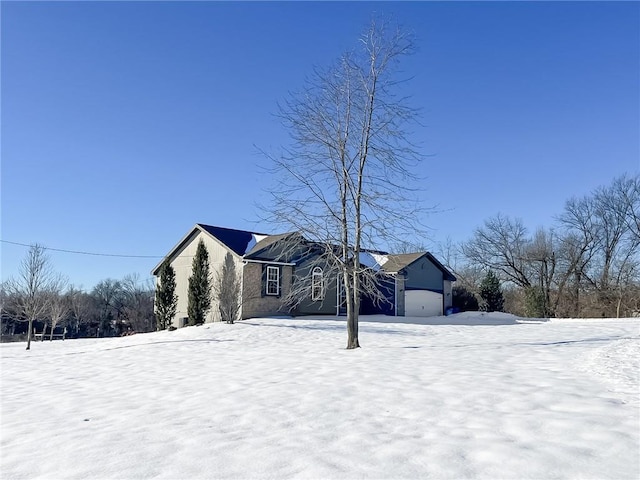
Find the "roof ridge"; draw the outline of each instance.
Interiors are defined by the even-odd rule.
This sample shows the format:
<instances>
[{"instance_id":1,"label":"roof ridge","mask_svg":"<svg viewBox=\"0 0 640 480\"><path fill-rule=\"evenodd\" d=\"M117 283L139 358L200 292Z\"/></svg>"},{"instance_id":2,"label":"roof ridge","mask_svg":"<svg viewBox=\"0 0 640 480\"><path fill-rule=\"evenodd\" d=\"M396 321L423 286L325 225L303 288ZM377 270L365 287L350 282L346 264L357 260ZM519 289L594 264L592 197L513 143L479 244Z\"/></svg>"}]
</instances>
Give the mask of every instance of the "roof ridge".
<instances>
[{"instance_id":1,"label":"roof ridge","mask_svg":"<svg viewBox=\"0 0 640 480\"><path fill-rule=\"evenodd\" d=\"M237 232L248 233L258 235L270 236L274 234L271 234L263 233L250 230L244 230L235 228L216 226L218 225L212 225L201 223L199 223L195 224L206 229L207 228L219 229L229 231L233 231Z\"/></svg>"}]
</instances>

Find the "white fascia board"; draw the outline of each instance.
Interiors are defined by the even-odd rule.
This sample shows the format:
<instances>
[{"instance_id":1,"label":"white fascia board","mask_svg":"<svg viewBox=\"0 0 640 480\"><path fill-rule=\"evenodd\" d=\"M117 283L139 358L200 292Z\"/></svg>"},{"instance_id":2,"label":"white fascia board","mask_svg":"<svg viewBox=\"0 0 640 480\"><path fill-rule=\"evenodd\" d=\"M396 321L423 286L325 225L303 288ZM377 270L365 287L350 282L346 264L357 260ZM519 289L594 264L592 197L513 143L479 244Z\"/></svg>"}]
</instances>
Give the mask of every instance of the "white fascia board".
<instances>
[{"instance_id":1,"label":"white fascia board","mask_svg":"<svg viewBox=\"0 0 640 480\"><path fill-rule=\"evenodd\" d=\"M198 224L196 224L171 250L154 268L151 272L155 277L157 275L153 272L157 272L165 260L169 259L170 261L177 256L176 252L186 245L187 240L196 232L198 231L212 239L221 246L234 256L241 259L240 255L239 255L222 242L216 237L203 228Z\"/></svg>"},{"instance_id":2,"label":"white fascia board","mask_svg":"<svg viewBox=\"0 0 640 480\"><path fill-rule=\"evenodd\" d=\"M151 271L152 275L157 276L154 272L158 271L160 267L161 267L165 260L170 259L174 256L175 252L181 248L189 238L191 236L197 231L205 232L205 231L196 224L187 234L183 236L181 240L176 244Z\"/></svg>"}]
</instances>

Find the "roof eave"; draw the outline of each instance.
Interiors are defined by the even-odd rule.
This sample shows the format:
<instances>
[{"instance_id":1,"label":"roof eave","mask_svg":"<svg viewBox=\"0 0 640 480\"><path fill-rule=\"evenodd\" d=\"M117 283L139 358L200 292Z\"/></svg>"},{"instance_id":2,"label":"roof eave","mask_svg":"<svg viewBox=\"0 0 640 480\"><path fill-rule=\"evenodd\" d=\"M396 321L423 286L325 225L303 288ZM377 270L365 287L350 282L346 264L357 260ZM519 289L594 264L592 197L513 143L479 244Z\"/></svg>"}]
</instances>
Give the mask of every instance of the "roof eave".
<instances>
[{"instance_id":1,"label":"roof eave","mask_svg":"<svg viewBox=\"0 0 640 480\"><path fill-rule=\"evenodd\" d=\"M175 252L182 248L187 241L193 234L196 230L204 231L199 224L195 224L195 226L185 235L182 238L156 266L151 271L152 275L157 276L162 265L166 260L171 258L174 256Z\"/></svg>"},{"instance_id":2,"label":"roof eave","mask_svg":"<svg viewBox=\"0 0 640 480\"><path fill-rule=\"evenodd\" d=\"M196 231L200 231L201 233L205 234L214 240L234 256L238 258L243 258L239 255L220 240L205 229L201 224L197 223L174 247L156 266L152 271L152 275L157 276L161 267L165 260L174 258L177 251L183 248L189 239Z\"/></svg>"},{"instance_id":3,"label":"roof eave","mask_svg":"<svg viewBox=\"0 0 640 480\"><path fill-rule=\"evenodd\" d=\"M426 253L428 257L442 272L444 277L445 276L449 278L444 278L444 280L453 281L457 281L457 278L434 256L430 252L426 252Z\"/></svg>"},{"instance_id":4,"label":"roof eave","mask_svg":"<svg viewBox=\"0 0 640 480\"><path fill-rule=\"evenodd\" d=\"M242 258L242 261L245 263L271 264L275 265L290 266L295 266L296 264L297 263L287 262L283 262L272 260L265 260L249 258Z\"/></svg>"}]
</instances>

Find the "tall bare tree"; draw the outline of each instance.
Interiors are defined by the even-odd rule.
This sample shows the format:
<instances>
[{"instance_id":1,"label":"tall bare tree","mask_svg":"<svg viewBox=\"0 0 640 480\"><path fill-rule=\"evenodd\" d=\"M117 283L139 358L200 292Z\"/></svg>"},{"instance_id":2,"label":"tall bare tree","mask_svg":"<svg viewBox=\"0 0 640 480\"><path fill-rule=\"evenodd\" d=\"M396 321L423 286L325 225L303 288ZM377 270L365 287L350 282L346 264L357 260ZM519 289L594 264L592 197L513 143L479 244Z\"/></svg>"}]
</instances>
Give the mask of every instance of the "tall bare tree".
<instances>
[{"instance_id":1,"label":"tall bare tree","mask_svg":"<svg viewBox=\"0 0 640 480\"><path fill-rule=\"evenodd\" d=\"M122 306L123 319L126 320L134 332L149 332L156 329L156 323L154 313L154 291L151 279L142 280L138 274L130 274L125 276L121 282L122 288Z\"/></svg>"},{"instance_id":2,"label":"tall bare tree","mask_svg":"<svg viewBox=\"0 0 640 480\"><path fill-rule=\"evenodd\" d=\"M16 279L12 278L6 282L6 288L11 294L15 301L15 308L19 316L28 322L27 343L26 349L30 351L34 320L45 317L49 304L49 299L47 292L51 290L55 277L49 258L44 247L36 243L30 247L25 258L21 262Z\"/></svg>"},{"instance_id":3,"label":"tall bare tree","mask_svg":"<svg viewBox=\"0 0 640 480\"><path fill-rule=\"evenodd\" d=\"M566 202L564 211L558 218L563 231L561 252L565 261L565 269L569 278L569 283L572 287L574 305L572 315L579 317L581 313L581 303L580 299L588 276L589 268L598 250L598 240L593 201L589 196L580 199L574 198L570 199Z\"/></svg>"},{"instance_id":4,"label":"tall bare tree","mask_svg":"<svg viewBox=\"0 0 640 480\"><path fill-rule=\"evenodd\" d=\"M15 308L16 302L13 293L10 288L10 281L0 283L0 335L14 335L17 318L17 313Z\"/></svg>"},{"instance_id":5,"label":"tall bare tree","mask_svg":"<svg viewBox=\"0 0 640 480\"><path fill-rule=\"evenodd\" d=\"M72 322L71 328L76 335L80 332L81 325L85 323L89 322L94 305L91 296L87 293L78 288L71 286L68 291L68 295L70 302L70 306L72 317Z\"/></svg>"},{"instance_id":6,"label":"tall bare tree","mask_svg":"<svg viewBox=\"0 0 640 480\"><path fill-rule=\"evenodd\" d=\"M558 297L564 288L564 279L559 282L558 260L556 252L558 246L555 231L539 228L528 244L525 253L531 280L533 284L530 288L536 292L537 301L535 307L535 316L546 318L554 316Z\"/></svg>"},{"instance_id":7,"label":"tall bare tree","mask_svg":"<svg viewBox=\"0 0 640 480\"><path fill-rule=\"evenodd\" d=\"M50 325L50 341L53 341L53 333L56 326L62 322L68 315L71 309L71 302L69 294L65 291L68 285L68 279L61 275L57 275L52 282L47 294L49 297L49 307L48 309ZM44 328L42 339L44 342Z\"/></svg>"},{"instance_id":8,"label":"tall bare tree","mask_svg":"<svg viewBox=\"0 0 640 480\"><path fill-rule=\"evenodd\" d=\"M640 175L630 176L623 175L614 180L612 187L613 195L617 200L616 202L623 213L623 217L631 236L640 242Z\"/></svg>"},{"instance_id":9,"label":"tall bare tree","mask_svg":"<svg viewBox=\"0 0 640 480\"><path fill-rule=\"evenodd\" d=\"M480 265L486 270L494 270L501 279L522 288L527 298L527 314L537 316L547 317L554 316L557 298L554 293L563 288L565 282L559 280L558 261L556 253L557 239L554 231L541 228L536 231L533 237L530 237L526 228L520 219L513 220L506 216L499 214L486 220L483 227L477 228L472 239L462 245L462 250L473 265Z\"/></svg>"},{"instance_id":10,"label":"tall bare tree","mask_svg":"<svg viewBox=\"0 0 640 480\"><path fill-rule=\"evenodd\" d=\"M640 206L640 176L628 178L624 175L616 179L609 185L598 188L591 194L579 199L569 199L559 220L566 230L566 236L575 260L571 266L575 278L576 300L579 309L578 293L591 290L598 296L597 303L603 315L610 315L615 311L618 316L624 300L625 285L639 281L640 263L640 236L637 229Z\"/></svg>"},{"instance_id":11,"label":"tall bare tree","mask_svg":"<svg viewBox=\"0 0 640 480\"><path fill-rule=\"evenodd\" d=\"M96 337L112 334L115 329L116 322L122 314L124 295L124 289L121 281L112 279L105 279L96 284L92 290L91 294L96 304L98 311Z\"/></svg>"},{"instance_id":12,"label":"tall bare tree","mask_svg":"<svg viewBox=\"0 0 640 480\"><path fill-rule=\"evenodd\" d=\"M363 294L379 298L376 278L378 274L359 261L363 250L414 236L418 229L416 212L420 210L411 188L411 169L422 157L409 139L409 129L417 118L417 113L400 94L402 83L398 76L399 60L413 52L413 37L385 20L374 19L359 40L357 49L345 53L328 69L315 69L303 89L280 107L280 117L290 133L291 143L279 156L271 156L279 182L271 189L272 205L268 210L268 219L300 233L314 243L314 249L322 245L325 265L340 275L346 305L348 337L347 349L359 348L358 319L360 299Z\"/></svg>"},{"instance_id":13,"label":"tall bare tree","mask_svg":"<svg viewBox=\"0 0 640 480\"><path fill-rule=\"evenodd\" d=\"M527 257L527 249L529 244L528 231L520 219L513 220L506 216L499 214L484 221L484 226L476 229L473 238L463 245L462 249L468 260L487 269L494 270L503 281L509 281L521 287L529 288L532 284Z\"/></svg>"},{"instance_id":14,"label":"tall bare tree","mask_svg":"<svg viewBox=\"0 0 640 480\"><path fill-rule=\"evenodd\" d=\"M441 242L436 245L436 252L437 256L444 264L456 277L456 286L460 287L460 291L465 290L474 294L479 294L479 287L486 273L483 269L482 265L474 262L468 262L463 251L464 243L460 242L455 242L448 236L443 243Z\"/></svg>"}]
</instances>

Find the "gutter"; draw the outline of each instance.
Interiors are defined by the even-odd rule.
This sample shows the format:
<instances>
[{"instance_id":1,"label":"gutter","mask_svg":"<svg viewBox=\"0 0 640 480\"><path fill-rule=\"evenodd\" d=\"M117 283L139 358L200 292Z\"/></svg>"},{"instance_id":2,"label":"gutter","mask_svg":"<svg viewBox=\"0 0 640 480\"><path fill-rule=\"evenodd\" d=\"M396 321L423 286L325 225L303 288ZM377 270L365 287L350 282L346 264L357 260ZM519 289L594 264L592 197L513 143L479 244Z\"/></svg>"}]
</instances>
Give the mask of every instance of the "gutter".
<instances>
[{"instance_id":1,"label":"gutter","mask_svg":"<svg viewBox=\"0 0 640 480\"><path fill-rule=\"evenodd\" d=\"M293 266L297 265L295 263L285 262L272 261L268 261L249 259L242 259L243 263L245 264L249 263L270 264L286 266Z\"/></svg>"}]
</instances>

